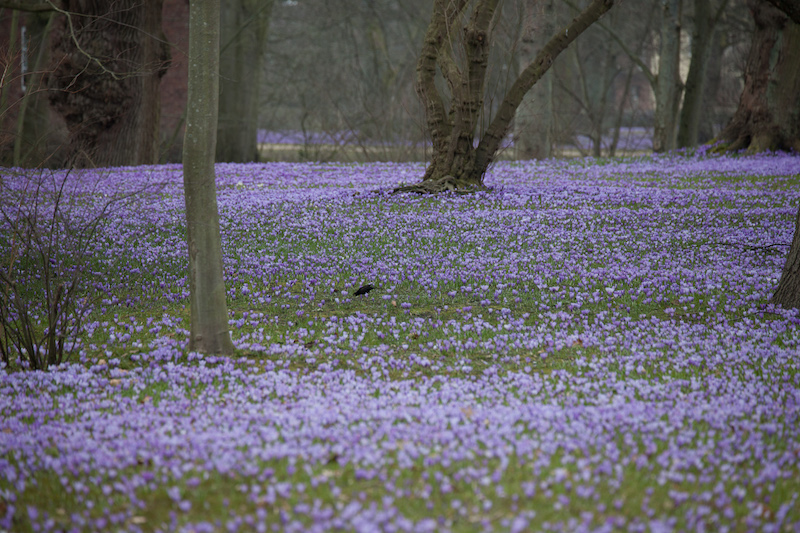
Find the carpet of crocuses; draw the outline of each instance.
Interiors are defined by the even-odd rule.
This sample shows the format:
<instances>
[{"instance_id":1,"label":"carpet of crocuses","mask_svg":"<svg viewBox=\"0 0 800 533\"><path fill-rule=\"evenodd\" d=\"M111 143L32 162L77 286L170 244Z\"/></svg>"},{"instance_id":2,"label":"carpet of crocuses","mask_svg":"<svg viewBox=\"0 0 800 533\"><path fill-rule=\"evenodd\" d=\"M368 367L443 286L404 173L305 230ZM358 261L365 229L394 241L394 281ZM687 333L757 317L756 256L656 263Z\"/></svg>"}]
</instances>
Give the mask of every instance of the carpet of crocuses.
<instances>
[{"instance_id":1,"label":"carpet of crocuses","mask_svg":"<svg viewBox=\"0 0 800 533\"><path fill-rule=\"evenodd\" d=\"M140 191L109 215L93 250L92 283L104 291L70 361L48 372L0 369L0 531L798 531L800 522L800 314L768 305L792 238L800 181L800 157L784 155L712 157L701 154L660 156L618 161L582 160L498 163L487 176L488 193L430 196L388 194L395 185L417 181L424 168L418 164L219 164L217 181L234 358L188 353L188 295L181 167L161 166L72 173L69 191L86 211L115 194ZM366 282L378 287L365 296L351 294Z\"/></svg>"}]
</instances>

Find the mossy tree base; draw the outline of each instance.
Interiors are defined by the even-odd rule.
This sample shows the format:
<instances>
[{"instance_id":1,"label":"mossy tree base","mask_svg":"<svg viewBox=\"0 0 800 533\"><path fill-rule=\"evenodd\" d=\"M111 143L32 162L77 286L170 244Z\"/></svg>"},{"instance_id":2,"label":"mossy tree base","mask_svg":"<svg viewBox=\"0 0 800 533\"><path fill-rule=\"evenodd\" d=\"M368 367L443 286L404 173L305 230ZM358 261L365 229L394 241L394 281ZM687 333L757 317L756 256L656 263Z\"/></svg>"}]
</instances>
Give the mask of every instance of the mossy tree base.
<instances>
[{"instance_id":1,"label":"mossy tree base","mask_svg":"<svg viewBox=\"0 0 800 533\"><path fill-rule=\"evenodd\" d=\"M459 194L468 194L480 191L485 191L490 190L483 183L472 180L459 179L449 175L440 178L425 180L418 184L396 187L392 193L403 193L436 194L448 192Z\"/></svg>"}]
</instances>

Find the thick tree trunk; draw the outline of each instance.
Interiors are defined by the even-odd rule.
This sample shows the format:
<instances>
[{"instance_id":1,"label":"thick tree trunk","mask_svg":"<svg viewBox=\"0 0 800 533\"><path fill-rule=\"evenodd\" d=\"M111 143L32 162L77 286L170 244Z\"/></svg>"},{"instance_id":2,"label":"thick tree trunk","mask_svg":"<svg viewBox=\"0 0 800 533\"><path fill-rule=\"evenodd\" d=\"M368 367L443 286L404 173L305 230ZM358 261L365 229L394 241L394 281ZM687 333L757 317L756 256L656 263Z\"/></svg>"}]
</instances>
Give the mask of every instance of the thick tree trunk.
<instances>
[{"instance_id":1,"label":"thick tree trunk","mask_svg":"<svg viewBox=\"0 0 800 533\"><path fill-rule=\"evenodd\" d=\"M219 0L190 0L189 72L186 125L183 149L184 184L186 207L191 319L191 331L188 349L207 353L234 353L229 331L215 180L214 159L217 129L219 86Z\"/></svg>"},{"instance_id":2,"label":"thick tree trunk","mask_svg":"<svg viewBox=\"0 0 800 533\"><path fill-rule=\"evenodd\" d=\"M660 34L661 41L659 55L659 67L656 86L656 107L654 119L654 127L653 148L655 152L664 152L675 148L676 120L682 89L682 84L679 73L680 53L681 9L683 0L665 0L662 4L662 26Z\"/></svg>"},{"instance_id":3,"label":"thick tree trunk","mask_svg":"<svg viewBox=\"0 0 800 533\"><path fill-rule=\"evenodd\" d=\"M553 85L552 74L549 70L524 98L518 109L514 121L516 158L521 159L544 159L552 156L553 134ZM554 0L539 0L525 5L525 13L522 44L520 48L520 68L524 69L534 58L537 51L545 46L549 37L554 33L557 26L557 14Z\"/></svg>"},{"instance_id":4,"label":"thick tree trunk","mask_svg":"<svg viewBox=\"0 0 800 533\"><path fill-rule=\"evenodd\" d=\"M677 143L677 147L689 147L697 145L699 128L704 100L706 77L715 30L716 18L711 10L709 0L694 0L694 26L691 44L691 61L686 81L684 97L680 115Z\"/></svg>"},{"instance_id":5,"label":"thick tree trunk","mask_svg":"<svg viewBox=\"0 0 800 533\"><path fill-rule=\"evenodd\" d=\"M772 302L785 308L800 308L800 208L796 216L794 236L791 244L790 251L783 269L779 284L771 300Z\"/></svg>"},{"instance_id":6,"label":"thick tree trunk","mask_svg":"<svg viewBox=\"0 0 800 533\"><path fill-rule=\"evenodd\" d=\"M474 5L472 15L463 30L463 47L464 65L459 65L452 52L452 42L458 22L468 4L467 0L436 0L417 67L417 90L426 111L426 119L433 145L433 156L420 185L401 187L395 191L434 192L445 190L483 188L483 176L494 158L524 96L547 71L556 57L589 26L613 6L615 0L595 0L565 28L552 37L516 80L505 96L478 145L474 147L474 135L480 112L483 106L483 92L491 38L490 30L498 0L481 0ZM449 110L435 83L437 69L442 73L450 94Z\"/></svg>"},{"instance_id":7,"label":"thick tree trunk","mask_svg":"<svg viewBox=\"0 0 800 533\"><path fill-rule=\"evenodd\" d=\"M267 32L273 1L247 0L227 1L221 13L221 42L219 118L216 160L220 162L250 162L258 160L257 134L261 80Z\"/></svg>"},{"instance_id":8,"label":"thick tree trunk","mask_svg":"<svg viewBox=\"0 0 800 533\"><path fill-rule=\"evenodd\" d=\"M720 119L717 102L717 97L722 81L722 69L723 63L722 59L726 48L723 32L716 31L712 43L712 49L706 69L706 74L704 83L703 100L700 111L700 119L697 131L697 144L703 144L709 142L717 134Z\"/></svg>"},{"instance_id":9,"label":"thick tree trunk","mask_svg":"<svg viewBox=\"0 0 800 533\"><path fill-rule=\"evenodd\" d=\"M756 27L745 70L745 84L736 113L718 137L724 143L721 149L735 151L746 149L752 152L768 150L791 150L800 151L800 25L792 21L780 10L763 0L752 0L748 3L755 21Z\"/></svg>"},{"instance_id":10,"label":"thick tree trunk","mask_svg":"<svg viewBox=\"0 0 800 533\"><path fill-rule=\"evenodd\" d=\"M52 56L53 66L48 82L53 106L64 118L70 133L67 165L82 166L107 166L153 164L158 162L159 82L167 67L169 51L161 29L162 0L111 2L69 0L62 2L63 7L56 31L58 35Z\"/></svg>"}]
</instances>

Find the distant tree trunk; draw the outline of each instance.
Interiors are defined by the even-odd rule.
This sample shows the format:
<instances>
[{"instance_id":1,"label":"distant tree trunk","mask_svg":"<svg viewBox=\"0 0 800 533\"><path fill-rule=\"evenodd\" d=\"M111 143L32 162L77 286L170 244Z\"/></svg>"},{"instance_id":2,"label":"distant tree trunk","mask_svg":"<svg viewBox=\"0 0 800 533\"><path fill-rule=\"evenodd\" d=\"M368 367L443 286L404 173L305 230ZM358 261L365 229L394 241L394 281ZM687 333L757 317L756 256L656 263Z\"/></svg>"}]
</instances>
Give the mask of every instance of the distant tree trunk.
<instances>
[{"instance_id":1,"label":"distant tree trunk","mask_svg":"<svg viewBox=\"0 0 800 533\"><path fill-rule=\"evenodd\" d=\"M543 76L525 96L518 109L514 121L516 158L521 159L544 159L552 156L553 134L553 83L552 74L549 70ZM557 23L557 14L554 0L539 0L525 5L525 15L520 60L522 70L533 61L537 52L547 44L546 39L555 32Z\"/></svg>"},{"instance_id":2,"label":"distant tree trunk","mask_svg":"<svg viewBox=\"0 0 800 533\"><path fill-rule=\"evenodd\" d=\"M107 166L152 164L158 162L159 82L167 67L169 52L161 27L162 0L105 2L78 0L64 0L56 29L57 37L52 55L53 67L48 77L52 105L64 118L70 133L67 164L78 166Z\"/></svg>"},{"instance_id":3,"label":"distant tree trunk","mask_svg":"<svg viewBox=\"0 0 800 533\"><path fill-rule=\"evenodd\" d=\"M7 37L8 46L4 51L4 56L3 73L0 79L0 119L4 118L9 108L10 95L12 91L12 84L5 80L13 76L10 66L15 62L20 51L18 49L18 39L19 15L19 11L13 11L8 25L9 33ZM5 9L0 6L0 10Z\"/></svg>"},{"instance_id":4,"label":"distant tree trunk","mask_svg":"<svg viewBox=\"0 0 800 533\"><path fill-rule=\"evenodd\" d=\"M676 120L682 89L682 83L679 75L681 16L682 0L663 0L662 5L662 26L660 34L661 41L659 55L659 67L656 86L656 107L654 121L653 149L657 152L663 152L675 148Z\"/></svg>"},{"instance_id":5,"label":"distant tree trunk","mask_svg":"<svg viewBox=\"0 0 800 533\"><path fill-rule=\"evenodd\" d=\"M226 2L220 17L221 44L219 118L216 160L222 162L250 162L258 160L257 133L259 110L259 99L267 33L273 1L236 0Z\"/></svg>"},{"instance_id":6,"label":"distant tree trunk","mask_svg":"<svg viewBox=\"0 0 800 533\"><path fill-rule=\"evenodd\" d=\"M712 43L712 48L706 70L703 94L703 101L700 111L700 121L698 125L697 144L703 144L712 140L718 131L720 118L718 110L717 97L722 81L722 69L723 63L722 59L726 48L724 32L716 31Z\"/></svg>"},{"instance_id":7,"label":"distant tree trunk","mask_svg":"<svg viewBox=\"0 0 800 533\"><path fill-rule=\"evenodd\" d=\"M629 66L625 75L625 82L623 86L623 90L621 96L618 101L620 102L614 118L614 123L612 129L612 138L608 150L608 157L615 157L617 152L625 109L625 104L628 100L628 95L630 94L630 90L634 67Z\"/></svg>"},{"instance_id":8,"label":"distant tree trunk","mask_svg":"<svg viewBox=\"0 0 800 533\"><path fill-rule=\"evenodd\" d=\"M14 146L13 165L19 167L28 167L49 166L52 155L49 141L53 134L48 115L49 111L47 91L43 86L44 68L49 62L50 43L49 38L56 14L44 12L30 16L27 25L31 43L36 43L35 58L32 64L31 72L26 79L26 90L20 103ZM56 159L55 164L61 163Z\"/></svg>"},{"instance_id":9,"label":"distant tree trunk","mask_svg":"<svg viewBox=\"0 0 800 533\"><path fill-rule=\"evenodd\" d=\"M750 0L748 4L755 20L756 26L745 70L745 84L737 110L718 138L724 142L723 149L733 151L745 149L752 152L768 150L791 150L800 151L800 24L792 21L783 12L764 0Z\"/></svg>"},{"instance_id":10,"label":"distant tree trunk","mask_svg":"<svg viewBox=\"0 0 800 533\"><path fill-rule=\"evenodd\" d=\"M613 6L615 0L593 0L589 6L565 28L553 36L532 62L523 71L509 89L476 149L474 145L475 131L483 104L485 79L491 40L491 26L499 0L480 0L474 4L472 12L461 33L454 30L466 16L464 12L471 3L466 0L435 0L432 16L417 65L417 91L425 108L427 125L433 144L433 156L423 178L423 184L398 188L397 191L436 192L444 190L471 189L483 187L483 177L494 158L524 96L547 71L556 57L580 34ZM449 109L445 104L446 100L439 91L435 82L437 70L443 74L449 93ZM453 40L457 35L463 36L463 51L454 54ZM459 65L456 58L462 54L466 64Z\"/></svg>"},{"instance_id":11,"label":"distant tree trunk","mask_svg":"<svg viewBox=\"0 0 800 533\"><path fill-rule=\"evenodd\" d=\"M689 147L697 145L700 121L703 116L702 109L704 100L707 71L715 35L716 24L728 2L724 0L716 13L712 13L709 0L694 0L694 27L691 44L691 60L686 82L683 104L681 109L677 139L677 147Z\"/></svg>"},{"instance_id":12,"label":"distant tree trunk","mask_svg":"<svg viewBox=\"0 0 800 533\"><path fill-rule=\"evenodd\" d=\"M183 148L184 185L186 208L191 318L190 350L206 353L232 354L233 350L229 330L216 190L214 160L217 130L219 87L219 30L220 0L190 0L189 72L186 125Z\"/></svg>"}]
</instances>

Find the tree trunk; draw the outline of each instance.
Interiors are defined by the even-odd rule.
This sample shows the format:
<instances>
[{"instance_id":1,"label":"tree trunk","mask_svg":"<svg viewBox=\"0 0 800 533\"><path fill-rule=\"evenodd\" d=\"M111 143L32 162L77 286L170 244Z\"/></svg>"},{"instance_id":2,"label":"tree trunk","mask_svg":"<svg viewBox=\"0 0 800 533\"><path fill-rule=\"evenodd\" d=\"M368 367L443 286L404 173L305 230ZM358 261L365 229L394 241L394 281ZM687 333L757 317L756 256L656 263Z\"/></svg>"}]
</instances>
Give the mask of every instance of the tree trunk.
<instances>
[{"instance_id":1,"label":"tree trunk","mask_svg":"<svg viewBox=\"0 0 800 533\"><path fill-rule=\"evenodd\" d=\"M713 139L719 130L720 114L718 108L717 97L722 81L722 69L723 63L722 59L726 49L724 32L716 31L712 43L712 49L706 69L703 96L703 101L700 112L700 120L697 131L697 144L704 144Z\"/></svg>"},{"instance_id":2,"label":"tree trunk","mask_svg":"<svg viewBox=\"0 0 800 533\"><path fill-rule=\"evenodd\" d=\"M800 308L800 208L796 217L794 234L790 249L777 289L772 297L771 302L784 308Z\"/></svg>"},{"instance_id":3,"label":"tree trunk","mask_svg":"<svg viewBox=\"0 0 800 533\"><path fill-rule=\"evenodd\" d=\"M184 184L186 208L191 318L190 350L206 353L233 354L233 346L230 339L221 247L221 240L215 180L214 158L217 132L219 85L219 25L220 7L219 0L190 0L189 72L186 125L183 149Z\"/></svg>"},{"instance_id":4,"label":"tree trunk","mask_svg":"<svg viewBox=\"0 0 800 533\"><path fill-rule=\"evenodd\" d=\"M748 3L755 21L756 27L745 70L745 84L736 113L718 137L723 143L721 150L736 151L746 149L752 152L771 150L791 150L800 151L800 25L792 21L780 10L763 0L752 0Z\"/></svg>"},{"instance_id":5,"label":"tree trunk","mask_svg":"<svg viewBox=\"0 0 800 533\"><path fill-rule=\"evenodd\" d=\"M50 42L49 38L55 17L54 12L33 14L28 20L28 28L31 43L38 43L36 52L30 75L26 79L26 90L19 105L14 149L13 164L18 167L29 167L50 166L50 163L60 163L59 157L52 157L59 147L50 146L50 141L55 135L53 126L50 122L47 92L43 82L45 65L49 63ZM56 141L57 145L62 144Z\"/></svg>"},{"instance_id":6,"label":"tree trunk","mask_svg":"<svg viewBox=\"0 0 800 533\"><path fill-rule=\"evenodd\" d=\"M422 184L397 188L397 192L435 192L450 190L483 188L483 177L494 158L524 96L541 78L561 52L596 20L613 6L615 0L595 0L565 28L554 35L515 81L505 96L477 147L474 146L475 130L483 103L483 94L491 37L490 30L498 0L481 0L474 5L472 14L463 30L463 48L464 64L459 65L453 52L452 40L458 32L451 31L461 19L469 2L465 0L436 0L417 66L417 90L426 112L426 119L433 146L432 160L425 173ZM450 107L445 106L445 99L438 90L435 81L437 70L442 73L449 91Z\"/></svg>"},{"instance_id":7,"label":"tree trunk","mask_svg":"<svg viewBox=\"0 0 800 533\"><path fill-rule=\"evenodd\" d=\"M162 0L110 2L79 0L64 0L56 31L57 35L52 56L53 66L48 76L52 105L64 118L70 133L67 166L108 166L153 164L158 162L159 82L167 67L169 52L161 27Z\"/></svg>"},{"instance_id":8,"label":"tree trunk","mask_svg":"<svg viewBox=\"0 0 800 533\"><path fill-rule=\"evenodd\" d=\"M518 109L514 121L516 158L521 159L544 159L552 156L553 134L553 83L552 74L549 70L524 98ZM555 32L557 25L557 14L554 0L539 0L525 6L525 14L522 43L520 50L520 66L523 70L534 58L536 51L544 47L547 43L546 39Z\"/></svg>"},{"instance_id":9,"label":"tree trunk","mask_svg":"<svg viewBox=\"0 0 800 533\"><path fill-rule=\"evenodd\" d=\"M654 124L653 151L658 152L664 152L675 148L676 118L682 89L682 85L679 73L680 53L681 9L683 0L665 0L662 4L662 26L660 34L661 42L659 52L659 67L656 86L656 106Z\"/></svg>"},{"instance_id":10,"label":"tree trunk","mask_svg":"<svg viewBox=\"0 0 800 533\"><path fill-rule=\"evenodd\" d=\"M691 44L691 60L686 82L683 104L681 109L677 142L677 147L690 147L697 145L699 127L704 99L706 77L710 54L715 32L716 20L711 11L709 0L694 0L694 26Z\"/></svg>"},{"instance_id":11,"label":"tree trunk","mask_svg":"<svg viewBox=\"0 0 800 533\"><path fill-rule=\"evenodd\" d=\"M220 162L250 162L258 160L257 134L261 80L267 33L273 1L238 0L225 3L220 20L221 42L219 116L216 160Z\"/></svg>"}]
</instances>

